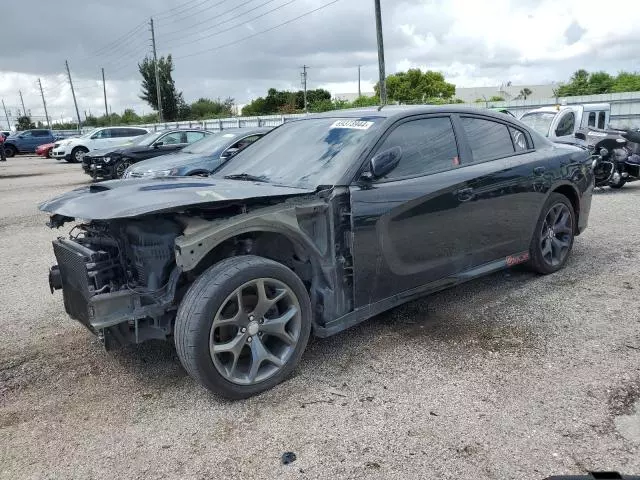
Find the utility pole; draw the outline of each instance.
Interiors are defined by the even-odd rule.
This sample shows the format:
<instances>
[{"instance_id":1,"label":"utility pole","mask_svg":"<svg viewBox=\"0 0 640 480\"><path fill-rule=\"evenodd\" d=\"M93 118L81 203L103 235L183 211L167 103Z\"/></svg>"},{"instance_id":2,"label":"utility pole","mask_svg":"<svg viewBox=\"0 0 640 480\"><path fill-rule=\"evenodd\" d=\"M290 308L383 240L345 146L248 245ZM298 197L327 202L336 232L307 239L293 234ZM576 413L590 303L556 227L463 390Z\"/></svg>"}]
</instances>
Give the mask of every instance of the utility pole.
<instances>
[{"instance_id":1,"label":"utility pole","mask_svg":"<svg viewBox=\"0 0 640 480\"><path fill-rule=\"evenodd\" d=\"M48 128L51 128L51 123L49 119L46 103L40 78L38 78L38 81L41 93L44 109Z\"/></svg>"},{"instance_id":2,"label":"utility pole","mask_svg":"<svg viewBox=\"0 0 640 480\"><path fill-rule=\"evenodd\" d=\"M8 113L6 107L4 103L4 100L2 100L2 105L4 110L7 123L9 131L10 129L11 131L11 126Z\"/></svg>"},{"instance_id":3,"label":"utility pole","mask_svg":"<svg viewBox=\"0 0 640 480\"><path fill-rule=\"evenodd\" d=\"M385 66L384 53L383 36L381 14L380 0L374 0L375 6L377 41L378 50L379 72L379 87L380 101L381 105L385 105L387 102L386 81Z\"/></svg>"},{"instance_id":4,"label":"utility pole","mask_svg":"<svg viewBox=\"0 0 640 480\"><path fill-rule=\"evenodd\" d=\"M19 90L19 94L23 110L23 116L26 116L27 114L27 112L24 104L23 97L21 90Z\"/></svg>"},{"instance_id":5,"label":"utility pole","mask_svg":"<svg viewBox=\"0 0 640 480\"><path fill-rule=\"evenodd\" d=\"M74 89L70 72L69 65L67 60L65 60L65 65L67 72L73 99L77 116L78 124L78 131L82 130L81 129L81 119L78 107Z\"/></svg>"},{"instance_id":6,"label":"utility pole","mask_svg":"<svg viewBox=\"0 0 640 480\"><path fill-rule=\"evenodd\" d=\"M304 109L305 113L308 113L307 92L307 70L309 67L305 65L302 66L303 71L301 75L302 79L302 83L304 94Z\"/></svg>"},{"instance_id":7,"label":"utility pole","mask_svg":"<svg viewBox=\"0 0 640 480\"><path fill-rule=\"evenodd\" d=\"M102 73L103 87L104 98L105 114L105 119L109 118L109 114L107 104L106 86L104 68L101 68Z\"/></svg>"},{"instance_id":8,"label":"utility pole","mask_svg":"<svg viewBox=\"0 0 640 480\"><path fill-rule=\"evenodd\" d=\"M163 122L162 103L161 95L160 82L159 67L157 57L157 52L156 47L154 25L153 18L150 18L150 25L152 40L153 56L154 60L157 97L159 120L160 124Z\"/></svg>"},{"instance_id":9,"label":"utility pole","mask_svg":"<svg viewBox=\"0 0 640 480\"><path fill-rule=\"evenodd\" d=\"M361 66L363 65L358 65L358 98L362 97L361 96Z\"/></svg>"}]
</instances>

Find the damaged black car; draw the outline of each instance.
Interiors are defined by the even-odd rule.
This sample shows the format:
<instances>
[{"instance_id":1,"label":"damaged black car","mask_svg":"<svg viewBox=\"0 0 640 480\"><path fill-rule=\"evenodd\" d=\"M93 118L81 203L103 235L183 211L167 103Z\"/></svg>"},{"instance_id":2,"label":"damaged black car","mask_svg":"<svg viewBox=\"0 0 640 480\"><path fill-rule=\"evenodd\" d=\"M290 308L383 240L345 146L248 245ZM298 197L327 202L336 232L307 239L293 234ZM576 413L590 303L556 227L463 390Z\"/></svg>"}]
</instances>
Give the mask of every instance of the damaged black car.
<instances>
[{"instance_id":1,"label":"damaged black car","mask_svg":"<svg viewBox=\"0 0 640 480\"><path fill-rule=\"evenodd\" d=\"M70 235L52 242L57 263L48 274L52 291L62 289L65 311L101 338L107 347L159 338L173 341L185 369L204 386L228 398L244 398L271 388L290 375L303 354L310 335L330 336L404 302L519 263L545 275L564 267L576 236L587 227L593 183L590 155L578 147L554 145L512 117L483 110L446 107L387 107L333 112L288 121L239 154L209 178L170 178L110 181L80 188L40 205L41 210L51 213L49 225L56 228L73 221Z\"/></svg>"}]
</instances>

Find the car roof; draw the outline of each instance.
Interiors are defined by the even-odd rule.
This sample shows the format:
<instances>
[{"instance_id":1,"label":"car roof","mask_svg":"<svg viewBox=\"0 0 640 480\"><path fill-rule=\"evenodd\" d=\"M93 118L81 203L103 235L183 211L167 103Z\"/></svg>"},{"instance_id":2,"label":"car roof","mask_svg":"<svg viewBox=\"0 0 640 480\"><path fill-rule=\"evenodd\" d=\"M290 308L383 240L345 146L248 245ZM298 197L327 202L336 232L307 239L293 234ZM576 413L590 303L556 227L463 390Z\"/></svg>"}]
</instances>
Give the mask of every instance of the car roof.
<instances>
[{"instance_id":1,"label":"car roof","mask_svg":"<svg viewBox=\"0 0 640 480\"><path fill-rule=\"evenodd\" d=\"M500 120L504 120L504 113L493 111L485 108L464 106L448 105L444 106L428 105L387 105L382 108L378 107L370 107L339 110L335 110L318 114L312 114L306 117L300 117L300 119L307 118L354 118L371 117L386 118L403 117L411 115L442 113L479 114L495 118Z\"/></svg>"},{"instance_id":2,"label":"car roof","mask_svg":"<svg viewBox=\"0 0 640 480\"><path fill-rule=\"evenodd\" d=\"M266 133L272 130L275 127L255 127L253 128L235 128L225 129L210 133L226 133L241 134L252 135L250 134Z\"/></svg>"}]
</instances>

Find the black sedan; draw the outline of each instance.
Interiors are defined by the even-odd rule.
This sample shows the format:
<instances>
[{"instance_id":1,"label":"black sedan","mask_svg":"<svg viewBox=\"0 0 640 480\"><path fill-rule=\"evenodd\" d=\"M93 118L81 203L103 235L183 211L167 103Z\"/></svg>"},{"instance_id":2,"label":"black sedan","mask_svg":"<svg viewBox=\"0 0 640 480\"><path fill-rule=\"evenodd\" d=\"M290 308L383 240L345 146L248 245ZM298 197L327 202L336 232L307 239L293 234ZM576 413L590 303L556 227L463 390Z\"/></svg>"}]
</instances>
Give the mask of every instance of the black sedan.
<instances>
[{"instance_id":1,"label":"black sedan","mask_svg":"<svg viewBox=\"0 0 640 480\"><path fill-rule=\"evenodd\" d=\"M67 312L104 340L107 347L154 338L175 341L178 355L187 372L208 388L230 398L246 397L273 387L288 376L301 358L311 333L324 338L410 300L521 263L542 274L551 274L565 266L576 236L587 227L593 188L593 175L589 153L579 147L553 144L512 117L484 110L449 107L388 107L330 112L285 123L242 152L208 178L169 178L114 181L74 190L40 206L52 215L48 225L53 228L80 218L69 239L53 240L58 265L50 270L51 289L62 289Z\"/></svg>"},{"instance_id":2,"label":"black sedan","mask_svg":"<svg viewBox=\"0 0 640 480\"><path fill-rule=\"evenodd\" d=\"M233 156L250 145L271 130L268 126L259 128L244 128L228 129L214 133L206 138L175 153L161 158L153 158L134 165L127 169L124 178L180 176L205 176L210 174L220 167Z\"/></svg>"},{"instance_id":3,"label":"black sedan","mask_svg":"<svg viewBox=\"0 0 640 480\"><path fill-rule=\"evenodd\" d=\"M82 165L83 171L94 178L112 179L121 178L126 169L131 165L144 160L176 152L188 145L203 139L212 133L204 130L192 129L176 129L153 132L138 137L125 145L92 151L84 155Z\"/></svg>"}]
</instances>

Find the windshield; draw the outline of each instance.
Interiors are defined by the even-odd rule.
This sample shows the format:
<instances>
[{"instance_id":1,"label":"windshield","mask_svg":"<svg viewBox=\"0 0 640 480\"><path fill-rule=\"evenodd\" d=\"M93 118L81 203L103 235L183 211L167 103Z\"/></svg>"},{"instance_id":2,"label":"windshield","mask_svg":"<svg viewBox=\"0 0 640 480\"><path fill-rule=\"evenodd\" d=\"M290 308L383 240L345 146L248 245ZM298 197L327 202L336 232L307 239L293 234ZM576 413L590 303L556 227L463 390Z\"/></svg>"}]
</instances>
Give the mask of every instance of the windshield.
<instances>
[{"instance_id":1,"label":"windshield","mask_svg":"<svg viewBox=\"0 0 640 480\"><path fill-rule=\"evenodd\" d=\"M528 113L522 116L520 120L526 125L530 127L540 134L544 136L548 136L549 134L551 124L553 120L557 113L549 112L536 112L532 113Z\"/></svg>"},{"instance_id":2,"label":"windshield","mask_svg":"<svg viewBox=\"0 0 640 480\"><path fill-rule=\"evenodd\" d=\"M92 136L95 132L99 130L98 128L95 128L90 131L80 136L79 138L88 138Z\"/></svg>"},{"instance_id":3,"label":"windshield","mask_svg":"<svg viewBox=\"0 0 640 480\"><path fill-rule=\"evenodd\" d=\"M239 136L239 134L226 132L222 131L208 136L193 143L181 151L183 152L197 154L213 154L230 142L234 138Z\"/></svg>"},{"instance_id":4,"label":"windshield","mask_svg":"<svg viewBox=\"0 0 640 480\"><path fill-rule=\"evenodd\" d=\"M286 123L266 135L263 140L255 143L250 148L240 153L216 173L215 177L220 177L248 173L270 183L307 188L314 188L320 185L334 185L351 165L352 155L371 131L375 130L379 117L344 119L333 118L307 119Z\"/></svg>"}]
</instances>

